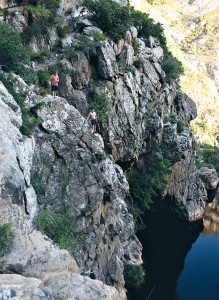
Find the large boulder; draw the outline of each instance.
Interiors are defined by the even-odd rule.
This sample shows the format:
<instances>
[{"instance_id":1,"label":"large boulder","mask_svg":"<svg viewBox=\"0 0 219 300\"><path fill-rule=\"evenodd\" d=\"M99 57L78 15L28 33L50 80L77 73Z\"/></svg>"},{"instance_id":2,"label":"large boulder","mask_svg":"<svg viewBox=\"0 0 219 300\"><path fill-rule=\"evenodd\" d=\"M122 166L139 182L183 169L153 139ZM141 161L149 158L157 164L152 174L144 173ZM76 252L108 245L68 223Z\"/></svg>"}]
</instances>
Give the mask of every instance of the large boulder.
<instances>
[{"instance_id":1,"label":"large boulder","mask_svg":"<svg viewBox=\"0 0 219 300\"><path fill-rule=\"evenodd\" d=\"M206 190L215 190L217 188L218 182L218 178L217 173L215 169L210 169L207 167L201 167L198 172L201 179L204 183Z\"/></svg>"},{"instance_id":2,"label":"large boulder","mask_svg":"<svg viewBox=\"0 0 219 300\"><path fill-rule=\"evenodd\" d=\"M98 64L98 71L101 77L105 79L112 79L118 71L118 67L117 65L115 53L110 45L110 44L105 41L104 40L98 47L97 45Z\"/></svg>"},{"instance_id":3,"label":"large boulder","mask_svg":"<svg viewBox=\"0 0 219 300\"><path fill-rule=\"evenodd\" d=\"M120 63L124 66L129 66L133 65L134 57L134 49L129 44L125 43L122 49L122 51L119 56L118 61Z\"/></svg>"}]
</instances>

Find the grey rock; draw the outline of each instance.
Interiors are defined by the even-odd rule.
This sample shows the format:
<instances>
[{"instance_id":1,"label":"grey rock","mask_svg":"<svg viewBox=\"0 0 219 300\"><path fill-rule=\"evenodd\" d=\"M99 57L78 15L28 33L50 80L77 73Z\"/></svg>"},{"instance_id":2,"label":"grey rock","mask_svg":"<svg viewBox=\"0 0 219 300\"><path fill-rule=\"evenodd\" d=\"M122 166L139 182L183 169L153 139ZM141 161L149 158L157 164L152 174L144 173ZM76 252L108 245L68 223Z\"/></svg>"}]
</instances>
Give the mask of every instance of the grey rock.
<instances>
[{"instance_id":1,"label":"grey rock","mask_svg":"<svg viewBox=\"0 0 219 300\"><path fill-rule=\"evenodd\" d=\"M191 120L195 119L197 116L197 110L195 102L184 93L179 91L177 91L175 100L174 100L176 107L176 109L180 118L183 122L185 124L189 124Z\"/></svg>"},{"instance_id":2,"label":"grey rock","mask_svg":"<svg viewBox=\"0 0 219 300\"><path fill-rule=\"evenodd\" d=\"M155 68L155 69L157 72L162 82L164 82L166 77L166 75L164 71L163 69L162 71L161 65L157 63L153 63L153 65Z\"/></svg>"},{"instance_id":3,"label":"grey rock","mask_svg":"<svg viewBox=\"0 0 219 300\"><path fill-rule=\"evenodd\" d=\"M81 51L74 56L72 57L71 62L74 68L71 77L72 75L72 83L73 87L80 90L87 86L91 76L91 67L88 60L85 55Z\"/></svg>"},{"instance_id":4,"label":"grey rock","mask_svg":"<svg viewBox=\"0 0 219 300\"><path fill-rule=\"evenodd\" d=\"M98 70L101 77L107 79L112 79L118 70L115 54L111 46L106 42L101 42L100 46L97 46L98 62Z\"/></svg>"},{"instance_id":5,"label":"grey rock","mask_svg":"<svg viewBox=\"0 0 219 300\"><path fill-rule=\"evenodd\" d=\"M74 90L73 94L67 98L68 103L75 106L78 111L85 117L87 117L88 113L88 103L85 95L82 91L76 90Z\"/></svg>"},{"instance_id":6,"label":"grey rock","mask_svg":"<svg viewBox=\"0 0 219 300\"><path fill-rule=\"evenodd\" d=\"M204 183L207 190L213 190L217 188L218 182L218 178L217 173L215 169L210 169L207 167L201 167L198 172L201 179Z\"/></svg>"},{"instance_id":7,"label":"grey rock","mask_svg":"<svg viewBox=\"0 0 219 300\"><path fill-rule=\"evenodd\" d=\"M83 29L84 27L88 27L93 26L92 22L91 22L87 19L80 19L75 23L75 27L78 28Z\"/></svg>"},{"instance_id":8,"label":"grey rock","mask_svg":"<svg viewBox=\"0 0 219 300\"><path fill-rule=\"evenodd\" d=\"M42 184L47 185L45 195L41 195L40 203L50 205L54 203L59 207L62 205L64 197L66 203L70 204L71 210L71 214L77 218L77 223L83 231L85 242L81 248L80 253L89 269L95 270L96 278L100 279L119 288L123 285L123 279L122 275L123 269L124 251L122 251L124 244L131 261L137 264L140 260L141 250L141 246L137 239L133 239L134 234L133 219L128 212L127 206L124 200L129 192L128 184L124 176L121 168L113 163L110 159L105 158L100 162L96 164L92 163L92 156L97 155L104 155L103 148L103 141L100 135L97 134L93 135L89 126L85 120L74 107L70 105L63 99L59 98L50 103L39 108L38 115L43 121L42 126L47 133L49 133L51 138L49 143L45 133L39 132L36 137L36 145L32 170L33 176L37 175L41 178ZM110 262L113 256L118 263L114 268L113 274ZM48 103L48 98L42 100ZM54 161L54 155L59 156ZM136 247L132 248L135 242ZM131 249L128 244L132 245Z\"/></svg>"},{"instance_id":9,"label":"grey rock","mask_svg":"<svg viewBox=\"0 0 219 300\"><path fill-rule=\"evenodd\" d=\"M130 33L131 31L132 38L137 38L138 33L137 29L133 26L132 25L129 29Z\"/></svg>"},{"instance_id":10,"label":"grey rock","mask_svg":"<svg viewBox=\"0 0 219 300\"><path fill-rule=\"evenodd\" d=\"M120 39L122 40L119 40L115 46L113 46L114 48L114 52L115 50L116 55L119 55L121 52L125 42L124 39Z\"/></svg>"},{"instance_id":11,"label":"grey rock","mask_svg":"<svg viewBox=\"0 0 219 300\"><path fill-rule=\"evenodd\" d=\"M128 30L126 33L126 41L130 46L132 43L132 35L130 31Z\"/></svg>"},{"instance_id":12,"label":"grey rock","mask_svg":"<svg viewBox=\"0 0 219 300\"><path fill-rule=\"evenodd\" d=\"M120 54L118 58L118 62L123 64L125 66L129 66L133 65L134 57L134 49L129 44L125 43Z\"/></svg>"},{"instance_id":13,"label":"grey rock","mask_svg":"<svg viewBox=\"0 0 219 300\"><path fill-rule=\"evenodd\" d=\"M102 35L103 31L101 29L95 26L87 26L83 28L83 33L87 35L91 35L91 36L95 34L96 33L101 33Z\"/></svg>"},{"instance_id":14,"label":"grey rock","mask_svg":"<svg viewBox=\"0 0 219 300\"><path fill-rule=\"evenodd\" d=\"M20 11L14 11L11 18L10 17L9 22L12 26L18 33L22 33L24 29L28 24L28 21Z\"/></svg>"},{"instance_id":15,"label":"grey rock","mask_svg":"<svg viewBox=\"0 0 219 300\"><path fill-rule=\"evenodd\" d=\"M147 60L145 58L143 65L143 70L145 74L146 75L147 75L152 84L156 87L158 86L159 82L159 77L151 63Z\"/></svg>"},{"instance_id":16,"label":"grey rock","mask_svg":"<svg viewBox=\"0 0 219 300\"><path fill-rule=\"evenodd\" d=\"M154 55L158 60L158 61L162 61L164 54L163 49L159 46L160 47L152 48L152 52Z\"/></svg>"}]
</instances>

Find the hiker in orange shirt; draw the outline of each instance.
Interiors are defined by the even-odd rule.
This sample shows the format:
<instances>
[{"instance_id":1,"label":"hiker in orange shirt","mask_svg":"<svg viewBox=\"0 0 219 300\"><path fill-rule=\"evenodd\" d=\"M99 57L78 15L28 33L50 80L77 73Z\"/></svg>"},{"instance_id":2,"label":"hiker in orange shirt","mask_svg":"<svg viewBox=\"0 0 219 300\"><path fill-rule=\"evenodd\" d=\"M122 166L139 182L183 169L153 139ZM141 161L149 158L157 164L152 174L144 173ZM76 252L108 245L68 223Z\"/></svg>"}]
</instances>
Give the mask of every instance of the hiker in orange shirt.
<instances>
[{"instance_id":1,"label":"hiker in orange shirt","mask_svg":"<svg viewBox=\"0 0 219 300\"><path fill-rule=\"evenodd\" d=\"M58 89L58 84L59 80L58 71L56 71L55 74L53 74L50 78L52 82L52 94L55 99Z\"/></svg>"}]
</instances>

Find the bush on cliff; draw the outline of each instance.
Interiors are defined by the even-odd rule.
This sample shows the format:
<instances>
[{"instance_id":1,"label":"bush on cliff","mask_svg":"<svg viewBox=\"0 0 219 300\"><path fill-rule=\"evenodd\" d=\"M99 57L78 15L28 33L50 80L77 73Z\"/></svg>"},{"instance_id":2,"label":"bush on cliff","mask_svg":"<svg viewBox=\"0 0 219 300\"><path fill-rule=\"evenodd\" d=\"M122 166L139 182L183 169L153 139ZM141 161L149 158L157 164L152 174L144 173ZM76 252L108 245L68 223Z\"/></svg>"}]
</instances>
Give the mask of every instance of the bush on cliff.
<instances>
[{"instance_id":1,"label":"bush on cliff","mask_svg":"<svg viewBox=\"0 0 219 300\"><path fill-rule=\"evenodd\" d=\"M14 238L14 233L12 228L12 224L10 223L5 223L7 224L0 225L0 257L4 255L5 253L9 251L12 246Z\"/></svg>"},{"instance_id":2,"label":"bush on cliff","mask_svg":"<svg viewBox=\"0 0 219 300\"><path fill-rule=\"evenodd\" d=\"M99 1L89 0L85 0L84 5L88 8L90 12L95 13L93 18L96 22L99 27L103 30L105 34L109 35L113 40L117 41L125 37L126 32L132 22L131 18L130 7L128 6L121 6L113 0L105 0Z\"/></svg>"},{"instance_id":3,"label":"bush on cliff","mask_svg":"<svg viewBox=\"0 0 219 300\"><path fill-rule=\"evenodd\" d=\"M45 234L50 238L56 243L58 244L61 249L65 249L72 252L76 248L78 239L77 241L75 234L79 232L75 224L75 220L70 214L68 207L62 207L62 208L49 211L50 210L41 210L35 220L36 225L37 225L39 230Z\"/></svg>"},{"instance_id":4,"label":"bush on cliff","mask_svg":"<svg viewBox=\"0 0 219 300\"><path fill-rule=\"evenodd\" d=\"M141 265L127 264L125 264L124 267L124 271L123 273L125 282L125 286L127 289L134 288L139 288L144 282L144 273L143 269Z\"/></svg>"},{"instance_id":5,"label":"bush on cliff","mask_svg":"<svg viewBox=\"0 0 219 300\"><path fill-rule=\"evenodd\" d=\"M52 25L53 27L57 16L55 12L42 7L41 5L36 3L36 5L26 5L24 8L29 15L29 19L30 21L29 25L25 28L21 35L24 43L29 44L30 40L34 37L38 40L42 39L43 37L47 37L48 33L48 30Z\"/></svg>"},{"instance_id":6,"label":"bush on cliff","mask_svg":"<svg viewBox=\"0 0 219 300\"><path fill-rule=\"evenodd\" d=\"M158 157L149 165L144 167L142 166L132 170L127 174L127 179L129 183L131 195L134 200L134 207L144 210L150 208L150 205L153 201L153 196L155 196L159 193L157 192L163 190L167 187L168 182L165 175L171 173L170 168L169 170L170 165L169 160Z\"/></svg>"},{"instance_id":7,"label":"bush on cliff","mask_svg":"<svg viewBox=\"0 0 219 300\"><path fill-rule=\"evenodd\" d=\"M5 23L1 23L0 21L0 64L6 72L7 71L18 71L18 67L22 64L28 64L30 60L30 54L27 48L22 45L21 39L18 33L14 31L12 27Z\"/></svg>"}]
</instances>

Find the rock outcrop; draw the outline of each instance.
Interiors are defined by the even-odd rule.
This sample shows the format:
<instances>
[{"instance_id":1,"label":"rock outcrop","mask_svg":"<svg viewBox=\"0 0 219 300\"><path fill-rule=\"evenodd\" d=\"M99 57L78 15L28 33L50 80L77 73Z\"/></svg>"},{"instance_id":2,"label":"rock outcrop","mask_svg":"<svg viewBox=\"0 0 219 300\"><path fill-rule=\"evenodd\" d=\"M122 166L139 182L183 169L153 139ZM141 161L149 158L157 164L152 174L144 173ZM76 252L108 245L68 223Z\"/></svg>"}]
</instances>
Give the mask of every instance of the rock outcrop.
<instances>
[{"instance_id":1,"label":"rock outcrop","mask_svg":"<svg viewBox=\"0 0 219 300\"><path fill-rule=\"evenodd\" d=\"M217 188L218 184L218 178L217 173L215 169L210 169L207 167L201 167L199 170L199 175L202 181L204 182L206 190L215 190Z\"/></svg>"},{"instance_id":2,"label":"rock outcrop","mask_svg":"<svg viewBox=\"0 0 219 300\"><path fill-rule=\"evenodd\" d=\"M43 131L38 131L35 138L24 138L18 129L21 125L21 112L13 98L1 83L1 97L0 102L1 120L0 124L1 128L1 207L0 212L1 222L12 222L15 233L15 239L12 250L1 258L0 272L21 274L19 281L29 281L34 291L36 284L37 293L41 293L38 287L42 285L41 290L48 290L51 297L57 297L60 293L65 299L73 297L85 297L85 293L90 293L90 299L100 298L113 299L124 299L124 293L121 289L120 295L116 289L104 286L97 281L93 284L91 280L75 274L80 274L80 270L68 251L59 249L51 240L37 231L33 223L33 219L36 215L38 208L35 191L30 183L30 169L34 176L37 167L38 177L41 173L43 182L45 175L40 168L51 166L50 174L51 188L46 193L46 200L50 204L55 201L57 205L65 200L63 185L59 190L59 182L65 186L69 203L71 198L74 202L72 213L76 216L80 215L79 222L87 237L84 243L84 252L80 252L80 258L87 255L88 266L95 271L95 276L108 283L117 282L117 287L122 288L123 280L122 274L124 255L128 261L136 262L140 261L141 246L134 234L133 222L132 217L128 212L124 199L128 193L128 185L121 169L109 160L101 162L99 168L91 163L92 153L97 155L103 153L103 142L100 136L93 136L91 130L86 122L76 109L61 98L49 103L52 97L44 98L45 104L38 113L43 121L42 125ZM72 176L64 178L65 174L59 173L68 168L72 170ZM68 287L65 292L62 287L62 275L65 282L68 275ZM53 146L45 137L49 133L55 137ZM22 289L17 293L27 299L26 291ZM0 281L8 280L6 275L1 275ZM67 130L75 131L67 134L69 138L72 134L72 139L66 139ZM56 179L57 172L63 178ZM94 224L93 228L89 227L89 223ZM117 214L117 219L110 216ZM75 156L77 151L81 158ZM83 283L83 287L75 288ZM45 203L42 198L37 200ZM104 193L108 193L104 200ZM69 142L64 146L65 140ZM65 178L68 183L63 183ZM29 280L22 276L30 277ZM31 277L39 278L32 280ZM53 105L54 110L50 110ZM89 292L89 288L94 290Z\"/></svg>"}]
</instances>

